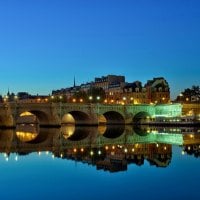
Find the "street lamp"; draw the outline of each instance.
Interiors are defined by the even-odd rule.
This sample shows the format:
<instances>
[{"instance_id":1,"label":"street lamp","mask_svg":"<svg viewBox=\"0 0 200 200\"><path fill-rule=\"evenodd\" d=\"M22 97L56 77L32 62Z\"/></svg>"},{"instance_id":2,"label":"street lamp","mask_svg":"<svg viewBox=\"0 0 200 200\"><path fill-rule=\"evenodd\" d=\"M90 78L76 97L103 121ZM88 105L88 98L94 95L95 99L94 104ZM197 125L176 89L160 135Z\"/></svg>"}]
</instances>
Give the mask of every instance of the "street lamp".
<instances>
[{"instance_id":1,"label":"street lamp","mask_svg":"<svg viewBox=\"0 0 200 200\"><path fill-rule=\"evenodd\" d=\"M61 100L64 98L60 95L59 98Z\"/></svg>"},{"instance_id":2,"label":"street lamp","mask_svg":"<svg viewBox=\"0 0 200 200\"><path fill-rule=\"evenodd\" d=\"M126 104L126 99L128 98L124 97L123 98L123 103Z\"/></svg>"},{"instance_id":3,"label":"street lamp","mask_svg":"<svg viewBox=\"0 0 200 200\"><path fill-rule=\"evenodd\" d=\"M93 98L94 97L90 96L89 97L90 104L92 102Z\"/></svg>"}]
</instances>

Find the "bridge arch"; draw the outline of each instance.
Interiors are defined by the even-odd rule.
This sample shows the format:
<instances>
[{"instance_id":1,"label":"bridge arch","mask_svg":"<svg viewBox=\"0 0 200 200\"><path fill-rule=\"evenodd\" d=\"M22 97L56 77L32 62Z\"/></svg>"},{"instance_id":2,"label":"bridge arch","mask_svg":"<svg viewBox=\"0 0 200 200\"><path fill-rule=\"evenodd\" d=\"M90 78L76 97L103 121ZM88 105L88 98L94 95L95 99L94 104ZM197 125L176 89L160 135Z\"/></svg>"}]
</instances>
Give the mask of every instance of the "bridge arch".
<instances>
[{"instance_id":1,"label":"bridge arch","mask_svg":"<svg viewBox=\"0 0 200 200\"><path fill-rule=\"evenodd\" d=\"M50 129L43 128L39 128L39 126L24 125L18 125L16 128L16 139L22 143L24 144L31 145L35 145L37 144L48 143L49 146L48 140L49 141L53 141L51 139L52 133L50 133ZM55 130L54 128L53 130Z\"/></svg>"},{"instance_id":2,"label":"bridge arch","mask_svg":"<svg viewBox=\"0 0 200 200\"><path fill-rule=\"evenodd\" d=\"M147 112L140 112L136 114L135 114L133 118L133 124L136 124L147 123L148 121L151 117L151 115Z\"/></svg>"},{"instance_id":3,"label":"bridge arch","mask_svg":"<svg viewBox=\"0 0 200 200\"><path fill-rule=\"evenodd\" d=\"M67 138L67 140L72 141L79 141L84 139L88 137L90 133L90 130L89 132L87 127L76 127L74 130L73 134Z\"/></svg>"},{"instance_id":4,"label":"bridge arch","mask_svg":"<svg viewBox=\"0 0 200 200\"><path fill-rule=\"evenodd\" d=\"M49 125L50 121L48 114L47 114L44 112L40 110L27 110L20 112L21 113L17 116L16 123L16 124L29 123L27 124L32 123L39 123L41 125Z\"/></svg>"},{"instance_id":5,"label":"bridge arch","mask_svg":"<svg viewBox=\"0 0 200 200\"><path fill-rule=\"evenodd\" d=\"M137 125L133 127L133 129L134 133L135 133L140 136L147 136L148 134L148 129L149 128L145 127L138 126Z\"/></svg>"},{"instance_id":6,"label":"bridge arch","mask_svg":"<svg viewBox=\"0 0 200 200\"><path fill-rule=\"evenodd\" d=\"M83 125L89 125L91 123L91 119L89 115L84 112L80 111L71 111L63 115L61 122L63 124L68 124Z\"/></svg>"},{"instance_id":7,"label":"bridge arch","mask_svg":"<svg viewBox=\"0 0 200 200\"><path fill-rule=\"evenodd\" d=\"M125 126L123 125L117 125L111 126L113 125L107 125L104 134L103 132L103 137L110 138L112 139L120 137L124 132L125 130Z\"/></svg>"},{"instance_id":8,"label":"bridge arch","mask_svg":"<svg viewBox=\"0 0 200 200\"><path fill-rule=\"evenodd\" d=\"M103 115L105 119L105 124L110 125L116 125L125 124L125 120L122 114L116 111L109 111L104 113L103 114Z\"/></svg>"}]
</instances>

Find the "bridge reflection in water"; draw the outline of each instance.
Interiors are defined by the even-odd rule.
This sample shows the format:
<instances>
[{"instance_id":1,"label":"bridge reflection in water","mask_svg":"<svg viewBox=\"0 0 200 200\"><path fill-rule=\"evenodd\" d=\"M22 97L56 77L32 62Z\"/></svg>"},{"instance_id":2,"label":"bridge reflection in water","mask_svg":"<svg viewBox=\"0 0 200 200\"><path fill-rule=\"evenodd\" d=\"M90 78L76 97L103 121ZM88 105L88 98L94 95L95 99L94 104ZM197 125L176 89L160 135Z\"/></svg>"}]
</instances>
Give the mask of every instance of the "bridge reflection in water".
<instances>
[{"instance_id":1,"label":"bridge reflection in water","mask_svg":"<svg viewBox=\"0 0 200 200\"><path fill-rule=\"evenodd\" d=\"M182 154L194 155L195 157L199 157L200 147L200 130L191 127L182 129L183 128L157 128L145 126L140 127L126 126L118 126L80 127L70 126L72 125L63 126L59 129L50 129L40 128L32 124L27 125L21 125L16 128L16 130L0 130L0 152L4 153L6 161L12 153L17 155L16 159L19 159L19 156L26 155L33 152L49 152L53 158L69 159L95 165L97 169L107 170L113 172L127 170L128 164L133 163L137 165L143 165L145 160L149 162L152 165L159 167L166 167L170 164L172 157L172 145L178 145L182 147Z\"/></svg>"}]
</instances>

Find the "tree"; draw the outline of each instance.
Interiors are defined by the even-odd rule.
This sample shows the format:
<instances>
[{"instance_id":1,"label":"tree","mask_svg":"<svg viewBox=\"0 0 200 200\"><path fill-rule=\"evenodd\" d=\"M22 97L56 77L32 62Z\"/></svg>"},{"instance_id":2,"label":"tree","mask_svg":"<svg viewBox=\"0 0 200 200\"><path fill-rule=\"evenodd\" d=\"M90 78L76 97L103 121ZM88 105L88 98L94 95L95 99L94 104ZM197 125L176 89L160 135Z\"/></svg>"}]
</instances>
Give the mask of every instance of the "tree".
<instances>
[{"instance_id":1,"label":"tree","mask_svg":"<svg viewBox=\"0 0 200 200\"><path fill-rule=\"evenodd\" d=\"M198 86L193 85L191 88L188 88L186 89L182 92L181 93L178 97L177 95L176 101L181 102L200 102L200 87Z\"/></svg>"},{"instance_id":2,"label":"tree","mask_svg":"<svg viewBox=\"0 0 200 200\"><path fill-rule=\"evenodd\" d=\"M89 102L94 103L101 103L105 100L106 96L105 91L104 92L103 88L97 87L92 87L88 90L87 95L88 93L88 98Z\"/></svg>"},{"instance_id":3,"label":"tree","mask_svg":"<svg viewBox=\"0 0 200 200\"><path fill-rule=\"evenodd\" d=\"M86 92L84 91L77 91L77 93L76 91L72 97L72 101L74 98L76 101L77 102L81 102L79 103L86 102L87 104L88 100L88 96Z\"/></svg>"}]
</instances>

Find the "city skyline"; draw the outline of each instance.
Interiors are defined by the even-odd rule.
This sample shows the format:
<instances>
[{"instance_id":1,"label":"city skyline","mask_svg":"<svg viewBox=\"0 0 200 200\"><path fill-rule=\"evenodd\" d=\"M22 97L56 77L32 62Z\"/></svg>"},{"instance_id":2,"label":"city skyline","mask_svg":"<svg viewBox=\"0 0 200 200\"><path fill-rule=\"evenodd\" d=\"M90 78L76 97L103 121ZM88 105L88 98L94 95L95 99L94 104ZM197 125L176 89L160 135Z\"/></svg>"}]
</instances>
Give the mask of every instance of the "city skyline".
<instances>
[{"instance_id":1,"label":"city skyline","mask_svg":"<svg viewBox=\"0 0 200 200\"><path fill-rule=\"evenodd\" d=\"M174 98L183 90L194 85L200 85L199 75L200 73L200 63L199 59L200 45L200 28L198 25L200 21L200 14L199 12L200 4L197 0L187 1L180 0L163 2L155 1L122 1L83 1L78 0L72 1L65 1L61 0L57 1L28 1L20 0L16 2L12 1L4 1L0 3L0 23L1 27L0 40L0 53L1 57L0 62L1 69L0 82L1 87L0 92L3 95L7 93L8 89L12 92L18 92L25 91L35 94L50 94L52 90L73 86L73 80L75 75L77 84L85 83L91 81L95 78L110 74L124 75L127 82L132 82L138 80L143 83L155 77L163 77L168 81L171 91L171 97Z\"/></svg>"}]
</instances>

